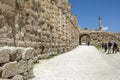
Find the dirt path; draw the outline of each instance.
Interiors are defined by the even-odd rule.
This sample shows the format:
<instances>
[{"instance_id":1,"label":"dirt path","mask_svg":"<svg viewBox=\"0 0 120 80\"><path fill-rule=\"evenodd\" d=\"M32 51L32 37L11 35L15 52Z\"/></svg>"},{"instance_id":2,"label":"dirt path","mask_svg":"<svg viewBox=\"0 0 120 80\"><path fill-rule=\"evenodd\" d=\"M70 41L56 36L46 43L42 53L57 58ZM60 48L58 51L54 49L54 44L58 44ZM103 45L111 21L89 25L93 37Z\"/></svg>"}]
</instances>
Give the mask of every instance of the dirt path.
<instances>
[{"instance_id":1,"label":"dirt path","mask_svg":"<svg viewBox=\"0 0 120 80\"><path fill-rule=\"evenodd\" d=\"M40 61L40 63L35 65L34 68L34 72L35 78L32 80L120 80L120 54L114 54L107 55L98 51L94 46L78 46L77 48L71 51L64 54L60 55L48 60Z\"/></svg>"}]
</instances>

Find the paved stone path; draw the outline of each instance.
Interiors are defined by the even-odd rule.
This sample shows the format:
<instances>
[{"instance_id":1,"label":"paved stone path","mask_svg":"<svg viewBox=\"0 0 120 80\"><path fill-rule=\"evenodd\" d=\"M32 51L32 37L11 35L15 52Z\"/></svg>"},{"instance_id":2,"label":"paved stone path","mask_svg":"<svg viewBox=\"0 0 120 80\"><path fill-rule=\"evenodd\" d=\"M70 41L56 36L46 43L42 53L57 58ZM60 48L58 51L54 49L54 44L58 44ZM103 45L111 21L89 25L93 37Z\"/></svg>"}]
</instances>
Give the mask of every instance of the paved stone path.
<instances>
[{"instance_id":1,"label":"paved stone path","mask_svg":"<svg viewBox=\"0 0 120 80\"><path fill-rule=\"evenodd\" d=\"M34 68L34 72L35 78L32 80L120 80L120 54L112 54L106 55L105 53L101 52L100 52L93 46L78 46L77 48L71 51L61 55L55 57L51 59L40 61L40 63L35 65Z\"/></svg>"}]
</instances>

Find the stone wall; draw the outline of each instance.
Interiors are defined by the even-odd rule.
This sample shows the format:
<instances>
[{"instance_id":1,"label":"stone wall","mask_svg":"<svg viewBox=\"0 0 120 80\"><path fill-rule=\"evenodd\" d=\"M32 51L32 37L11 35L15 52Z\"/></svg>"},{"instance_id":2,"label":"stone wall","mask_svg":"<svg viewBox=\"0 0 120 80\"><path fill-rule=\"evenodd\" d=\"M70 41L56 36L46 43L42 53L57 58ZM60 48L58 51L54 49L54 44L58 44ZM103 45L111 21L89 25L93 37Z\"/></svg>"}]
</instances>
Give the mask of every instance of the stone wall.
<instances>
[{"instance_id":1,"label":"stone wall","mask_svg":"<svg viewBox=\"0 0 120 80\"><path fill-rule=\"evenodd\" d=\"M32 70L33 65L30 64L32 64L39 59L46 59L65 52L71 50L76 47L79 43L79 36L80 28L79 28L76 16L71 16L70 14L70 10L71 8L69 3L68 0L0 0L0 78L3 78L15 80L19 80L18 78L22 79L21 80L25 79L26 80L33 77ZM4 46L10 46L5 48Z\"/></svg>"},{"instance_id":2,"label":"stone wall","mask_svg":"<svg viewBox=\"0 0 120 80\"><path fill-rule=\"evenodd\" d=\"M35 58L35 53L33 48L25 48L17 47L19 48L13 47L0 47L0 80L6 79L11 80L27 80L34 77L33 74L33 67L35 59L34 56Z\"/></svg>"},{"instance_id":3,"label":"stone wall","mask_svg":"<svg viewBox=\"0 0 120 80\"><path fill-rule=\"evenodd\" d=\"M0 0L0 78L3 78L15 80L28 80L28 78L32 78L33 74L32 70L34 62L35 62L39 59L46 59L51 57L65 52L71 50L77 46L79 45L80 29L78 25L77 18L76 16L71 16L70 14L70 10L71 8L69 3L68 0ZM110 40L113 41L117 40L117 39L114 35L106 33L96 32L91 33L91 32L86 33L91 36L91 43L95 45L100 45L101 42ZM17 46L15 47L10 48L12 47L11 46ZM5 46L10 46L8 47L3 47Z\"/></svg>"},{"instance_id":4,"label":"stone wall","mask_svg":"<svg viewBox=\"0 0 120 80\"><path fill-rule=\"evenodd\" d=\"M113 42L117 42L119 46L120 49L120 40L119 36L115 33L109 32L95 31L81 31L80 35L84 34L88 34L90 36L91 44L92 44L98 47L101 47L101 44L102 42L107 43L110 41L113 43ZM83 37L83 42L86 41L86 42L89 40L85 37Z\"/></svg>"},{"instance_id":5,"label":"stone wall","mask_svg":"<svg viewBox=\"0 0 120 80\"><path fill-rule=\"evenodd\" d=\"M77 21L76 16L71 16L70 13L70 5L68 1L48 0L12 0L14 1L6 0L0 0L0 42L0 46L8 46L27 47L32 47L36 49L42 49L40 48L44 47L44 49L42 52L42 53L55 52L62 52L70 50L79 45L79 39L78 41L80 29Z\"/></svg>"},{"instance_id":6,"label":"stone wall","mask_svg":"<svg viewBox=\"0 0 120 80\"><path fill-rule=\"evenodd\" d=\"M29 48L17 47L8 47L4 46L6 47L0 47L0 80L6 79L9 80L26 80L30 79L34 77L33 70L33 66L38 60L39 59L46 59L50 58L59 54L59 53L54 52L50 53L50 52L45 54L41 54L41 51L43 50L38 49L40 50L33 49L35 48L27 47Z\"/></svg>"}]
</instances>

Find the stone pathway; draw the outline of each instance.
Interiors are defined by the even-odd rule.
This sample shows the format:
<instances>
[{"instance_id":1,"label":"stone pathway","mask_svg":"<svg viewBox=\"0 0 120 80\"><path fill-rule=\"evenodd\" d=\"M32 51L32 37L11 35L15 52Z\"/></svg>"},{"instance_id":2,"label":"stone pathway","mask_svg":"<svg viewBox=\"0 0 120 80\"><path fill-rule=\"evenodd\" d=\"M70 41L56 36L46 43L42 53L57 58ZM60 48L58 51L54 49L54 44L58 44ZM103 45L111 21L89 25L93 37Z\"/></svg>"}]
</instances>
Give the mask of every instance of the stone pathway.
<instances>
[{"instance_id":1,"label":"stone pathway","mask_svg":"<svg viewBox=\"0 0 120 80\"><path fill-rule=\"evenodd\" d=\"M51 59L40 61L40 63L35 65L34 68L34 74L35 76L33 80L120 80L120 54L111 54L107 55L104 53L100 52L93 46L78 46L77 48L71 51L61 55L55 57Z\"/></svg>"}]
</instances>

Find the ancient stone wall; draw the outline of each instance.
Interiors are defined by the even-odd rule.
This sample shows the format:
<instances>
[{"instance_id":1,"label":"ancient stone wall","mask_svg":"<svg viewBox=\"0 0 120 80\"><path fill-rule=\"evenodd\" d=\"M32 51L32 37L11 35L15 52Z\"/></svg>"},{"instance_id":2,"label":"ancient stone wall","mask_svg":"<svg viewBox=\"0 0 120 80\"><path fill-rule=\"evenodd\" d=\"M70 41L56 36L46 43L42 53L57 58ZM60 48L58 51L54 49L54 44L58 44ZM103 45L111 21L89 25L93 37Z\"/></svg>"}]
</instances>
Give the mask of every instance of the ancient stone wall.
<instances>
[{"instance_id":1,"label":"ancient stone wall","mask_svg":"<svg viewBox=\"0 0 120 80\"><path fill-rule=\"evenodd\" d=\"M45 49L41 52L43 53L54 52L62 52L70 50L76 46L79 45L79 39L78 41L79 36L79 32L80 30L76 18L70 15L70 5L68 1L50 0L12 0L14 1L8 0L0 0L0 42L0 46L8 46L27 47L32 47L36 49L40 49L43 48Z\"/></svg>"},{"instance_id":2,"label":"ancient stone wall","mask_svg":"<svg viewBox=\"0 0 120 80\"><path fill-rule=\"evenodd\" d=\"M6 47L0 47L0 80L6 79L11 80L26 80L30 79L34 77L33 70L33 66L38 60L39 59L47 59L52 57L59 54L57 53L53 53L41 54L40 55L41 51L39 48L39 52L33 48L29 47L28 48L18 47L8 47L4 46Z\"/></svg>"},{"instance_id":3,"label":"ancient stone wall","mask_svg":"<svg viewBox=\"0 0 120 80\"><path fill-rule=\"evenodd\" d=\"M19 48L13 47L0 47L0 80L6 79L11 80L27 80L34 77L33 74L33 65L35 60L34 55L35 57L35 53L33 48L25 48L17 47Z\"/></svg>"},{"instance_id":4,"label":"ancient stone wall","mask_svg":"<svg viewBox=\"0 0 120 80\"><path fill-rule=\"evenodd\" d=\"M77 21L76 16L71 16L70 13L70 5L68 1L66 0L0 0L0 78L4 79L17 80L28 80L28 78L32 78L33 74L32 70L34 62L35 62L39 59L46 59L59 54L63 53L72 49L79 45L79 34L80 30ZM3 47L5 46L10 46L8 47Z\"/></svg>"},{"instance_id":5,"label":"ancient stone wall","mask_svg":"<svg viewBox=\"0 0 120 80\"><path fill-rule=\"evenodd\" d=\"M117 34L116 36L116 33L109 32L95 31L81 31L80 35L84 34L88 34L90 36L91 42L90 43L98 47L101 47L101 44L102 42L107 43L110 41L113 43L114 42L118 43L120 49L120 38L119 38ZM83 37L83 42L86 41L86 43L88 39L85 37Z\"/></svg>"}]
</instances>

